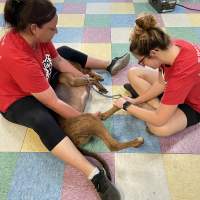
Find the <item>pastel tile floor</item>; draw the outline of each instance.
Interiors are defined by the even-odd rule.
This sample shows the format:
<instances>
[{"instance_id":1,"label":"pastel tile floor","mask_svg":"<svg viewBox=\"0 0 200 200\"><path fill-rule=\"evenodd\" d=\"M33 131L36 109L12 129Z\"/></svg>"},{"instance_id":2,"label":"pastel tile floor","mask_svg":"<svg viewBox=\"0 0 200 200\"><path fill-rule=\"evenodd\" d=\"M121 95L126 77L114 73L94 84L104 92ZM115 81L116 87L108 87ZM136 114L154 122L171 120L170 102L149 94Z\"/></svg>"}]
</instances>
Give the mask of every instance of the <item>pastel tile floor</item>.
<instances>
[{"instance_id":1,"label":"pastel tile floor","mask_svg":"<svg viewBox=\"0 0 200 200\"><path fill-rule=\"evenodd\" d=\"M144 137L145 141L144 145L137 149L129 148L112 154L100 139L94 138L91 142L83 147L88 150L98 152L106 159L111 168L113 179L123 195L123 200L199 200L200 192L200 125L193 126L171 137L161 138L150 135L146 132L145 125L143 122L127 115L124 111L120 111L112 117L105 121L105 125L113 137L121 141L127 141L138 136ZM59 17L58 32L53 41L56 47L67 45L93 56L103 59L109 60L115 56L119 56L127 52L129 47L129 34L132 28L135 19L140 12L148 12L153 13L162 27L173 37L186 39L192 42L199 43L200 39L200 13L182 8L177 6L174 12L163 14L158 14L147 2L147 0L54 0L53 2L57 9ZM51 155L40 141L36 133L30 129L10 123L0 115L0 200L84 200L98 200L97 195L93 188L92 184L79 172ZM104 84L111 94L125 93L122 86L127 80L126 76L128 68L132 67L136 60L132 57L128 66L117 75L112 77L104 71L98 71L104 78ZM103 97L92 91L85 112L103 111L109 108L112 104L112 100ZM178 3L195 8L200 9L200 0L179 0ZM3 26L3 10L5 0L0 0L0 25ZM7 29L0 27L0 37Z\"/></svg>"}]
</instances>

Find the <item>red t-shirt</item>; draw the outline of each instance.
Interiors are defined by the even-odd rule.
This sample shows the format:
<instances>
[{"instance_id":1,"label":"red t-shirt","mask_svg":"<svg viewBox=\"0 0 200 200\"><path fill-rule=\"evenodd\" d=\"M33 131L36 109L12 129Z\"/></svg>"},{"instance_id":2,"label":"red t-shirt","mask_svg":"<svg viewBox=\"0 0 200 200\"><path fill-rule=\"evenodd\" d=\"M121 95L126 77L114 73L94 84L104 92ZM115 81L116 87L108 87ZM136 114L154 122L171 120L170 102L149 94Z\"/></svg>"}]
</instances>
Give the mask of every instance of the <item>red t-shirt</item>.
<instances>
[{"instance_id":1,"label":"red t-shirt","mask_svg":"<svg viewBox=\"0 0 200 200\"><path fill-rule=\"evenodd\" d=\"M172 42L180 48L180 52L176 58L172 66L164 66L164 78L167 83L165 88L163 97L160 101L164 104L171 105L176 105L185 103L191 106L196 111L200 112L200 46L192 44L183 40L176 40Z\"/></svg>"},{"instance_id":2,"label":"red t-shirt","mask_svg":"<svg viewBox=\"0 0 200 200\"><path fill-rule=\"evenodd\" d=\"M37 50L35 51L31 48L29 44L15 31L11 29L0 41L0 111L5 112L10 105L17 100L23 97L31 95L31 93L36 93L41 92L45 90L49 87L48 79L50 76L52 69L52 59L58 55L56 50L51 42L47 43L43 43L39 44Z\"/></svg>"}]
</instances>

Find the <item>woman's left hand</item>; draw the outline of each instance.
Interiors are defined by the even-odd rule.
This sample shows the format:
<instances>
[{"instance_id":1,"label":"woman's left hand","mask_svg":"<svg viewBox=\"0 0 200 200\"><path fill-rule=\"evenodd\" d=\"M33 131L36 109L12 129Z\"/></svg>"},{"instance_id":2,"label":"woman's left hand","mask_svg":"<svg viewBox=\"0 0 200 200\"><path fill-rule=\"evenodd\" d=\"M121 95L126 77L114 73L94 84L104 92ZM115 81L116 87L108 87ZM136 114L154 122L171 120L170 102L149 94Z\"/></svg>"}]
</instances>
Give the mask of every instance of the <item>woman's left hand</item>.
<instances>
[{"instance_id":1,"label":"woman's left hand","mask_svg":"<svg viewBox=\"0 0 200 200\"><path fill-rule=\"evenodd\" d=\"M114 102L113 105L115 105L117 107L122 109L123 108L123 104L127 101L123 98L120 98Z\"/></svg>"}]
</instances>

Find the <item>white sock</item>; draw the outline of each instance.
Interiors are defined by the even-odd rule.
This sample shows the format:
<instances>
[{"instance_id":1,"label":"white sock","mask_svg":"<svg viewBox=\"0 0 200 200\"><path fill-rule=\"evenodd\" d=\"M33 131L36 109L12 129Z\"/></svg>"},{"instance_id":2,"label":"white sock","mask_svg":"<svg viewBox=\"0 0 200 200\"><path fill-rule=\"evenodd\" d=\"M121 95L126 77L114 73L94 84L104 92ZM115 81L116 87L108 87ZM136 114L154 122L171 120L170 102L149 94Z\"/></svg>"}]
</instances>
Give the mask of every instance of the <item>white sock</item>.
<instances>
[{"instance_id":1,"label":"white sock","mask_svg":"<svg viewBox=\"0 0 200 200\"><path fill-rule=\"evenodd\" d=\"M92 171L88 177L89 181L90 180L96 175L100 172L98 168L96 166L93 171Z\"/></svg>"}]
</instances>

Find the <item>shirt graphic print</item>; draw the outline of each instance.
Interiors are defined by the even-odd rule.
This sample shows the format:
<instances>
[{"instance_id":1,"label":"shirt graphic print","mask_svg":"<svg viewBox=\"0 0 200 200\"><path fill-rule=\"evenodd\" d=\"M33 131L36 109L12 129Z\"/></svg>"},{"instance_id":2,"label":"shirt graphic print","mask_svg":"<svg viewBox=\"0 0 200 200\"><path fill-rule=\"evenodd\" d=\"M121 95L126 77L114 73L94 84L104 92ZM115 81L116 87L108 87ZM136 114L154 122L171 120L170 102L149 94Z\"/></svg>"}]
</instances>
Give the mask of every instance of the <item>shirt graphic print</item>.
<instances>
[{"instance_id":1,"label":"shirt graphic print","mask_svg":"<svg viewBox=\"0 0 200 200\"><path fill-rule=\"evenodd\" d=\"M52 61L50 54L45 54L45 59L41 62L43 63L43 67L45 74L46 79L49 79L51 75L52 71L52 64L53 66Z\"/></svg>"}]
</instances>

